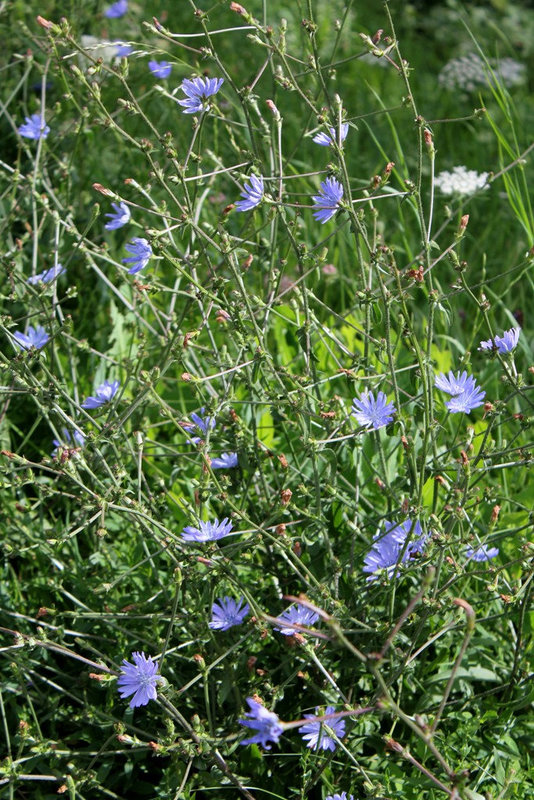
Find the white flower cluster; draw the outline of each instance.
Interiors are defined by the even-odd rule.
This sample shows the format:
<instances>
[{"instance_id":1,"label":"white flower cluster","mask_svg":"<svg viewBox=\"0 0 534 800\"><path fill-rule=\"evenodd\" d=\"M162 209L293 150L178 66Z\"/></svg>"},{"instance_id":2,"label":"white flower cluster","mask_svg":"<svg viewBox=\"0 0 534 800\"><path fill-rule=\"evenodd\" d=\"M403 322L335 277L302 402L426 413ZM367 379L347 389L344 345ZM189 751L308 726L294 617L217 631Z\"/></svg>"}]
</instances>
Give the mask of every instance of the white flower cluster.
<instances>
[{"instance_id":1,"label":"white flower cluster","mask_svg":"<svg viewBox=\"0 0 534 800\"><path fill-rule=\"evenodd\" d=\"M451 90L459 89L466 91L473 91L494 82L491 74L487 68L486 63L478 54L472 53L468 55L453 59L446 64L439 74L438 79L439 84L445 88ZM506 87L514 86L524 82L526 70L524 65L511 58L489 59L487 63L499 81Z\"/></svg>"},{"instance_id":2,"label":"white flower cluster","mask_svg":"<svg viewBox=\"0 0 534 800\"><path fill-rule=\"evenodd\" d=\"M444 195L470 195L483 188L490 188L487 184L488 172L478 173L474 170L469 170L464 166L454 166L450 172L446 170L438 174L435 179L435 185Z\"/></svg>"}]
</instances>

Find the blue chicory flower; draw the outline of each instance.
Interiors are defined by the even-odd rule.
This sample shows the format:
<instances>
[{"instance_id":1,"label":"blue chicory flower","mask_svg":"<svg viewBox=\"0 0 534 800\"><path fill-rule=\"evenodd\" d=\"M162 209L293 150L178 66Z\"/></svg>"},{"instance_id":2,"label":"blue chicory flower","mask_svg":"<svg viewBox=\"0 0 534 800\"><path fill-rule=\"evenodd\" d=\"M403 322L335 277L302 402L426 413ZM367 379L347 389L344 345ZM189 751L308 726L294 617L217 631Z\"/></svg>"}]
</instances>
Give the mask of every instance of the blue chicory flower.
<instances>
[{"instance_id":1,"label":"blue chicory flower","mask_svg":"<svg viewBox=\"0 0 534 800\"><path fill-rule=\"evenodd\" d=\"M172 65L168 62L164 60L160 62L154 60L148 61L148 66L151 72L156 78L161 79L165 79L169 77L171 73L172 69Z\"/></svg>"},{"instance_id":2,"label":"blue chicory flower","mask_svg":"<svg viewBox=\"0 0 534 800\"><path fill-rule=\"evenodd\" d=\"M61 275L67 271L59 262L55 266L49 269L28 278L26 282L32 286L41 282L45 284L52 282Z\"/></svg>"},{"instance_id":3,"label":"blue chicory flower","mask_svg":"<svg viewBox=\"0 0 534 800\"><path fill-rule=\"evenodd\" d=\"M195 413L191 414L191 418L192 422L185 422L181 423L183 428L188 431L192 431L196 428L201 435L196 435L187 441L190 444L199 444L207 435L209 430L214 430L216 423L215 418L207 416L204 419L201 415L205 415L205 408L201 406L200 414Z\"/></svg>"},{"instance_id":4,"label":"blue chicory flower","mask_svg":"<svg viewBox=\"0 0 534 800\"><path fill-rule=\"evenodd\" d=\"M108 222L104 226L106 230L113 230L121 228L129 222L131 218L131 213L129 207L124 202L120 201L119 203L111 203L114 212L106 213L105 216L110 218Z\"/></svg>"},{"instance_id":5,"label":"blue chicory flower","mask_svg":"<svg viewBox=\"0 0 534 800\"><path fill-rule=\"evenodd\" d=\"M313 138L313 142L314 142L322 146L331 146L335 143L338 144L343 143L347 136L349 128L348 123L342 123L339 129L339 133L334 127L329 127L330 135L323 132L316 134Z\"/></svg>"},{"instance_id":6,"label":"blue chicory flower","mask_svg":"<svg viewBox=\"0 0 534 800\"><path fill-rule=\"evenodd\" d=\"M334 216L343 197L343 187L341 183L331 176L320 184L321 194L312 197L315 210L313 214L314 218L324 224Z\"/></svg>"},{"instance_id":7,"label":"blue chicory flower","mask_svg":"<svg viewBox=\"0 0 534 800\"><path fill-rule=\"evenodd\" d=\"M51 456L56 457L59 448L70 448L73 446L83 448L85 445L86 436L80 431L75 429L71 434L67 428L63 427L62 430L62 441L55 438L53 439L54 449Z\"/></svg>"},{"instance_id":8,"label":"blue chicory flower","mask_svg":"<svg viewBox=\"0 0 534 800\"><path fill-rule=\"evenodd\" d=\"M354 800L353 795L349 795L349 797L347 797L347 793L345 792L340 793L342 794L335 793L334 795L330 795L325 798L325 800Z\"/></svg>"},{"instance_id":9,"label":"blue chicory flower","mask_svg":"<svg viewBox=\"0 0 534 800\"><path fill-rule=\"evenodd\" d=\"M117 0L113 3L104 11L104 16L108 18L119 18L123 16L127 13L128 9L128 0Z\"/></svg>"},{"instance_id":10,"label":"blue chicory flower","mask_svg":"<svg viewBox=\"0 0 534 800\"><path fill-rule=\"evenodd\" d=\"M326 726L332 730L339 739L342 739L345 734L345 720L342 718L323 721L315 715L311 714L305 714L304 718L312 721L305 724L300 727L300 734L304 740L308 740L306 746L314 750L322 749L334 752L337 747L337 743L335 739L330 736L327 731ZM325 715L329 715L335 713L334 707L328 706L325 711ZM320 708L316 708L317 713Z\"/></svg>"},{"instance_id":11,"label":"blue chicory flower","mask_svg":"<svg viewBox=\"0 0 534 800\"><path fill-rule=\"evenodd\" d=\"M451 395L451 399L444 404L451 413L470 413L473 409L478 407L483 404L486 393L478 387L475 380L472 376L468 376L466 371L456 373L456 375L450 370L447 377L442 373L435 377L435 386L439 389Z\"/></svg>"},{"instance_id":12,"label":"blue chicory flower","mask_svg":"<svg viewBox=\"0 0 534 800\"><path fill-rule=\"evenodd\" d=\"M188 114L197 113L201 113L209 108L207 98L212 96L218 92L223 82L223 78L202 78L199 77L191 79L184 79L181 85L182 90L187 98L176 101L184 108L183 112Z\"/></svg>"},{"instance_id":13,"label":"blue chicory flower","mask_svg":"<svg viewBox=\"0 0 534 800\"><path fill-rule=\"evenodd\" d=\"M289 623L289 627L276 627L273 629L286 636L290 636L296 633L304 633L299 628L293 627L294 625L305 626L312 626L319 620L319 614L301 605L292 605L278 616L278 619L285 623Z\"/></svg>"},{"instance_id":14,"label":"blue chicory flower","mask_svg":"<svg viewBox=\"0 0 534 800\"><path fill-rule=\"evenodd\" d=\"M517 345L521 330L522 329L518 326L505 331L502 336L496 335L495 338L480 342L479 350L496 350L502 354L508 353L514 350Z\"/></svg>"},{"instance_id":15,"label":"blue chicory flower","mask_svg":"<svg viewBox=\"0 0 534 800\"><path fill-rule=\"evenodd\" d=\"M419 521L406 520L402 523L396 524L392 522L385 521L385 533L379 532L375 535L371 549L365 557L363 571L370 574L366 581L374 581L379 577L375 574L380 570L385 570L389 579L398 573L398 564L407 562L413 555L422 551L428 538L423 532ZM408 535L410 537L409 544L405 547Z\"/></svg>"},{"instance_id":16,"label":"blue chicory flower","mask_svg":"<svg viewBox=\"0 0 534 800\"><path fill-rule=\"evenodd\" d=\"M218 630L225 631L234 626L240 625L248 614L250 609L248 602L242 607L245 598L242 597L237 601L230 597L226 596L224 598L220 598L215 601L212 606L212 620L208 623L210 628Z\"/></svg>"},{"instance_id":17,"label":"blue chicory flower","mask_svg":"<svg viewBox=\"0 0 534 800\"><path fill-rule=\"evenodd\" d=\"M89 396L81 405L82 408L87 409L96 409L109 402L110 402L115 395L121 383L117 380L112 382L106 380L96 388L96 396Z\"/></svg>"},{"instance_id":18,"label":"blue chicory flower","mask_svg":"<svg viewBox=\"0 0 534 800\"><path fill-rule=\"evenodd\" d=\"M368 429L376 430L387 425L393 420L393 415L397 412L393 402L388 403L386 394L380 390L375 398L372 392L367 390L362 393L359 399L354 398L353 403L353 413L359 424Z\"/></svg>"},{"instance_id":19,"label":"blue chicory flower","mask_svg":"<svg viewBox=\"0 0 534 800\"><path fill-rule=\"evenodd\" d=\"M28 350L33 347L37 349L40 349L46 345L50 337L42 326L35 327L29 326L27 335L19 331L15 331L13 335L17 345L21 349Z\"/></svg>"},{"instance_id":20,"label":"blue chicory flower","mask_svg":"<svg viewBox=\"0 0 534 800\"><path fill-rule=\"evenodd\" d=\"M184 528L181 535L185 541L203 542L220 540L231 533L233 526L232 522L225 518L220 522L217 518L213 522L207 521L199 521L199 527L188 526Z\"/></svg>"},{"instance_id":21,"label":"blue chicory flower","mask_svg":"<svg viewBox=\"0 0 534 800\"><path fill-rule=\"evenodd\" d=\"M468 547L465 551L465 554L468 560L472 560L478 562L483 562L497 557L499 553L499 548L495 547L490 547L482 544L475 548Z\"/></svg>"},{"instance_id":22,"label":"blue chicory flower","mask_svg":"<svg viewBox=\"0 0 534 800\"><path fill-rule=\"evenodd\" d=\"M135 274L145 268L153 254L152 248L146 238L134 237L130 242L125 245L125 249L133 255L131 257L121 259L124 264L133 264L128 271L129 274Z\"/></svg>"},{"instance_id":23,"label":"blue chicory flower","mask_svg":"<svg viewBox=\"0 0 534 800\"><path fill-rule=\"evenodd\" d=\"M25 122L18 128L18 132L22 137L37 140L41 138L46 138L50 132L50 128L45 122L41 115L37 113L25 118Z\"/></svg>"},{"instance_id":24,"label":"blue chicory flower","mask_svg":"<svg viewBox=\"0 0 534 800\"><path fill-rule=\"evenodd\" d=\"M244 714L247 719L240 719L238 723L257 732L251 737L242 741L241 744L244 745L255 743L261 744L266 750L270 750L271 747L268 742L278 743L280 737L283 732L283 727L277 715L273 712L268 711L263 705L252 698L247 698L247 702L250 710Z\"/></svg>"},{"instance_id":25,"label":"blue chicory flower","mask_svg":"<svg viewBox=\"0 0 534 800\"><path fill-rule=\"evenodd\" d=\"M144 652L132 652L133 664L124 659L122 663L121 672L117 680L117 684L121 698L133 696L129 703L131 708L147 705L149 701L157 699L156 684L164 679L158 673L159 664L150 657L146 657Z\"/></svg>"},{"instance_id":26,"label":"blue chicory flower","mask_svg":"<svg viewBox=\"0 0 534 800\"><path fill-rule=\"evenodd\" d=\"M240 212L248 211L259 205L263 198L264 192L264 180L262 176L250 175L250 183L245 183L244 190L241 194L241 197L245 199L236 202L236 209Z\"/></svg>"},{"instance_id":27,"label":"blue chicory flower","mask_svg":"<svg viewBox=\"0 0 534 800\"><path fill-rule=\"evenodd\" d=\"M133 49L132 45L123 42L117 39L114 43L116 47L115 56L117 58L129 57L132 53Z\"/></svg>"},{"instance_id":28,"label":"blue chicory flower","mask_svg":"<svg viewBox=\"0 0 534 800\"><path fill-rule=\"evenodd\" d=\"M210 465L212 469L226 469L233 468L238 466L238 458L237 453L231 453L223 452L220 457L218 457L211 459Z\"/></svg>"}]
</instances>

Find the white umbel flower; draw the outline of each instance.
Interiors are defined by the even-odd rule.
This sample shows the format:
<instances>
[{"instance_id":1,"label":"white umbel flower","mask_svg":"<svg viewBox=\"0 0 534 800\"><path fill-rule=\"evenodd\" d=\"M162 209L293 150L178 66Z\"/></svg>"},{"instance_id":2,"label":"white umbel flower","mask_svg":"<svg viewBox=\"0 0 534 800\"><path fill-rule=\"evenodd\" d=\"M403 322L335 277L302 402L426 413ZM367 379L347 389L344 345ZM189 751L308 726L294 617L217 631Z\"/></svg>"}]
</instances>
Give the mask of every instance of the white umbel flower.
<instances>
[{"instance_id":1,"label":"white umbel flower","mask_svg":"<svg viewBox=\"0 0 534 800\"><path fill-rule=\"evenodd\" d=\"M450 90L474 91L486 85L493 85L495 81L489 69L491 69L497 78L504 86L509 87L521 84L525 81L526 71L525 65L511 58L495 59L489 59L485 62L476 52L450 60L443 68L438 77L438 83L443 87Z\"/></svg>"},{"instance_id":2,"label":"white umbel flower","mask_svg":"<svg viewBox=\"0 0 534 800\"><path fill-rule=\"evenodd\" d=\"M444 195L457 195L466 196L471 195L483 188L489 188L487 181L489 173L485 172L479 174L474 170L469 170L464 166L454 166L451 171L446 170L438 174L435 179L435 185Z\"/></svg>"}]
</instances>

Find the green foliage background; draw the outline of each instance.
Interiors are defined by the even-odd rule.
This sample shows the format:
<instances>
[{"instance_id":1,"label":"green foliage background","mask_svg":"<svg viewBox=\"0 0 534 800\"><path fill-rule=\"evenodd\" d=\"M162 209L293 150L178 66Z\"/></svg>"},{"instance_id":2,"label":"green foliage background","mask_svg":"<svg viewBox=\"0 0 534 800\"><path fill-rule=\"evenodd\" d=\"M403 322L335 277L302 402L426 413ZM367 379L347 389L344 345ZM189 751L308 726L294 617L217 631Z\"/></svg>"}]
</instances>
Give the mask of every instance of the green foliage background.
<instances>
[{"instance_id":1,"label":"green foliage background","mask_svg":"<svg viewBox=\"0 0 534 800\"><path fill-rule=\"evenodd\" d=\"M532 798L532 477L532 275L534 224L531 210L534 11L515 2L389 5L359 2L245 2L251 20L232 11L229 3L134 3L122 20L105 20L102 3L8 2L0 5L0 34L4 40L0 116L1 331L1 517L3 562L0 588L1 724L6 754L0 768L0 795L11 798L205 798L210 797L323 798L336 792L380 798ZM293 729L269 752L240 745L245 699L256 694L286 722L332 704L340 711L371 706L372 712L347 718L347 736L334 753L309 751ZM417 517L432 536L423 555L400 568L397 578L367 582L362 562L383 522ZM446 91L436 77L446 61L472 51L488 59L516 57L527 67L524 85L508 89L497 75L477 92ZM115 675L135 649L159 657L165 682L158 702L134 711L118 696ZM490 404L467 415L447 415L432 376L451 369L474 373ZM432 155L424 145L425 129L433 137L436 173L459 164L491 175L489 188L465 199L432 193ZM197 124L168 95L191 75L226 76L216 107ZM328 173L345 180L354 200L379 194L321 227L311 216L311 199ZM351 401L367 387L384 390L397 406L396 422L379 432L361 432L351 414ZM316 637L281 637L271 622L300 593L325 612ZM222 633L208 629L212 602L223 595L247 598L253 615L242 627ZM239 536L197 547L181 540L183 526L230 515ZM252 170L269 177L267 203L244 215L231 208ZM132 56L107 64L82 45L82 34L132 42ZM131 236L147 236L157 257L134 278L120 264ZM479 342L520 323L523 331L512 359L478 352ZM319 148L309 134L335 122L339 114L351 123L344 150ZM41 323L53 337L45 349L27 353L14 349L12 334ZM85 413L79 404L105 379L122 381L119 395L99 412ZM202 407L218 424L199 448L190 444L182 423ZM39 143L20 138L16 128L44 102L51 134ZM103 230L112 198L131 205L133 223L115 232ZM76 424L88 435L84 450L63 447L52 457L52 439ZM60 260L68 271L55 284L32 287L25 280ZM466 563L466 546L498 545L497 560ZM172 78L158 83L147 69L149 57L173 62ZM225 450L238 453L239 469L213 471L208 461ZM380 30L391 61L366 54L365 40ZM279 126L265 101L274 101L282 119ZM425 243L433 197L432 236Z\"/></svg>"}]
</instances>

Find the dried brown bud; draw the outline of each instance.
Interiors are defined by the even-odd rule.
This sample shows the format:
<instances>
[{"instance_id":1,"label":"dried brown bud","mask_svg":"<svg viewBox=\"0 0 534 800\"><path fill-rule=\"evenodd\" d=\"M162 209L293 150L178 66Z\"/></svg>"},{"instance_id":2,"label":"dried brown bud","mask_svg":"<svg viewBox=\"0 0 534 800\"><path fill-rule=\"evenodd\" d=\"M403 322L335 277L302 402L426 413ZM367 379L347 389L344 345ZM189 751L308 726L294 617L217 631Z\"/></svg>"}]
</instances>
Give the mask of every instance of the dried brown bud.
<instances>
[{"instance_id":1,"label":"dried brown bud","mask_svg":"<svg viewBox=\"0 0 534 800\"><path fill-rule=\"evenodd\" d=\"M296 541L293 546L293 553L298 557L300 557L302 553L302 549L300 543L301 542Z\"/></svg>"},{"instance_id":2,"label":"dried brown bud","mask_svg":"<svg viewBox=\"0 0 534 800\"><path fill-rule=\"evenodd\" d=\"M391 161L387 163L384 172L385 176L389 176L391 173L396 163Z\"/></svg>"},{"instance_id":3,"label":"dried brown bud","mask_svg":"<svg viewBox=\"0 0 534 800\"><path fill-rule=\"evenodd\" d=\"M464 231L466 228L468 224L469 220L469 214L466 214L461 217L459 229L460 231Z\"/></svg>"},{"instance_id":4,"label":"dried brown bud","mask_svg":"<svg viewBox=\"0 0 534 800\"><path fill-rule=\"evenodd\" d=\"M37 23L42 27L48 30L52 27L53 23L43 18L42 16L38 15L36 19Z\"/></svg>"},{"instance_id":5,"label":"dried brown bud","mask_svg":"<svg viewBox=\"0 0 534 800\"><path fill-rule=\"evenodd\" d=\"M244 270L247 270L251 265L253 261L253 255L249 254L246 259L242 262L242 265L241 265Z\"/></svg>"},{"instance_id":6,"label":"dried brown bud","mask_svg":"<svg viewBox=\"0 0 534 800\"><path fill-rule=\"evenodd\" d=\"M492 510L491 519L491 523L494 524L497 520L498 519L501 508L499 505L495 505Z\"/></svg>"},{"instance_id":7,"label":"dried brown bud","mask_svg":"<svg viewBox=\"0 0 534 800\"><path fill-rule=\"evenodd\" d=\"M284 536L286 532L286 525L282 523L277 526L276 525L275 531L276 535L280 536Z\"/></svg>"},{"instance_id":8,"label":"dried brown bud","mask_svg":"<svg viewBox=\"0 0 534 800\"><path fill-rule=\"evenodd\" d=\"M182 380L187 382L191 381L192 377L190 373L186 372L184 372L183 374L182 372L181 378Z\"/></svg>"},{"instance_id":9,"label":"dried brown bud","mask_svg":"<svg viewBox=\"0 0 534 800\"><path fill-rule=\"evenodd\" d=\"M292 491L291 490L287 488L288 489L282 489L280 493L281 500L282 506L286 506L290 503L292 495Z\"/></svg>"},{"instance_id":10,"label":"dried brown bud","mask_svg":"<svg viewBox=\"0 0 534 800\"><path fill-rule=\"evenodd\" d=\"M232 1L230 4L230 10L240 15L242 15L246 14L246 9L238 3Z\"/></svg>"},{"instance_id":11,"label":"dried brown bud","mask_svg":"<svg viewBox=\"0 0 534 800\"><path fill-rule=\"evenodd\" d=\"M105 678L104 674L98 673L89 673L88 677L93 680L99 681L103 681Z\"/></svg>"},{"instance_id":12,"label":"dried brown bud","mask_svg":"<svg viewBox=\"0 0 534 800\"><path fill-rule=\"evenodd\" d=\"M287 469L288 467L288 462L284 454L279 454L278 457L280 464L283 469Z\"/></svg>"},{"instance_id":13,"label":"dried brown bud","mask_svg":"<svg viewBox=\"0 0 534 800\"><path fill-rule=\"evenodd\" d=\"M100 193L107 197L115 197L115 193L105 187L99 183L93 183L93 189L94 189Z\"/></svg>"},{"instance_id":14,"label":"dried brown bud","mask_svg":"<svg viewBox=\"0 0 534 800\"><path fill-rule=\"evenodd\" d=\"M252 656L247 659L247 668L251 671L253 670L257 661L257 657L253 656Z\"/></svg>"}]
</instances>

